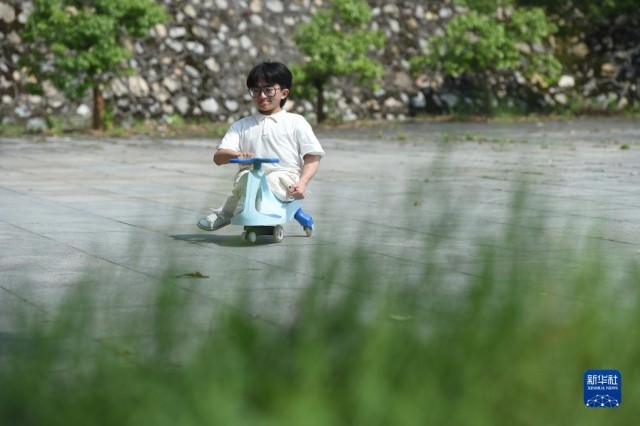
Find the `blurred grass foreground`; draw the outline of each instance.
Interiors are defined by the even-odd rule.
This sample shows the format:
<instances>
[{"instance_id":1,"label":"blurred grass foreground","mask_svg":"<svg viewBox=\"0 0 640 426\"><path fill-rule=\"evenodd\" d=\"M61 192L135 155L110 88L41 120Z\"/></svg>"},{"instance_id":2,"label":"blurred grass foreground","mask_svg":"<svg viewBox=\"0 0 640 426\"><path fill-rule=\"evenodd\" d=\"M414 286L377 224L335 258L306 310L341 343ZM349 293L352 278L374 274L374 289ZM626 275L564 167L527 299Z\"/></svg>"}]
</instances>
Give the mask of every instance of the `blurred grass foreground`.
<instances>
[{"instance_id":1,"label":"blurred grass foreground","mask_svg":"<svg viewBox=\"0 0 640 426\"><path fill-rule=\"evenodd\" d=\"M475 270L464 275L464 282L453 290L449 274L431 261L440 249L436 234L425 233L424 267L420 274L402 283L380 282L378 266L357 250L353 253L354 265L344 274L344 258L318 245L316 272L325 279L310 283L295 307L295 316L288 325L273 325L232 309L219 312L188 334L176 325L203 322L189 307L189 294L177 288L175 274L169 267L156 296L155 311L143 317L122 317L112 323L126 337L133 330L152 330L147 339L107 343L92 337L101 320L92 308L91 279L67 298L54 322L17 316L15 321L30 325L31 333L18 336L0 335L0 424L7 425L510 425L634 424L640 412L639 349L640 300L637 286L638 266L630 263L613 275L597 239L588 250L563 251L562 256L535 257L537 252L554 253L553 241L506 226L489 238L483 236L474 257ZM623 372L623 403L616 409L588 409L582 403L583 373L591 368L614 368ZM502 259L497 248L508 246L521 256ZM512 215L517 215L521 201L515 200Z\"/></svg>"}]
</instances>

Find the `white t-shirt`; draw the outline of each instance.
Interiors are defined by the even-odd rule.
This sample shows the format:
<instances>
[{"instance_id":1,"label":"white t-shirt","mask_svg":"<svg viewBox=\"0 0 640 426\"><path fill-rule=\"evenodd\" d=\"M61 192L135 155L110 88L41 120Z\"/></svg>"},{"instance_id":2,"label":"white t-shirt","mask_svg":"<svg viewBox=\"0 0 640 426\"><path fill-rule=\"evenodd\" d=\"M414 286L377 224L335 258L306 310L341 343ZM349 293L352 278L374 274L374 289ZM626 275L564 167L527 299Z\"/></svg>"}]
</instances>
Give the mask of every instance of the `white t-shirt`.
<instances>
[{"instance_id":1,"label":"white t-shirt","mask_svg":"<svg viewBox=\"0 0 640 426\"><path fill-rule=\"evenodd\" d=\"M324 156L324 152L310 125L303 116L282 110L272 115L266 115L258 113L235 122L229 129L223 138L218 149L229 149L241 152L252 152L255 157L279 158L279 163L267 163L262 166L264 171L285 170L300 174L304 163L302 158L308 154L313 155Z\"/></svg>"}]
</instances>

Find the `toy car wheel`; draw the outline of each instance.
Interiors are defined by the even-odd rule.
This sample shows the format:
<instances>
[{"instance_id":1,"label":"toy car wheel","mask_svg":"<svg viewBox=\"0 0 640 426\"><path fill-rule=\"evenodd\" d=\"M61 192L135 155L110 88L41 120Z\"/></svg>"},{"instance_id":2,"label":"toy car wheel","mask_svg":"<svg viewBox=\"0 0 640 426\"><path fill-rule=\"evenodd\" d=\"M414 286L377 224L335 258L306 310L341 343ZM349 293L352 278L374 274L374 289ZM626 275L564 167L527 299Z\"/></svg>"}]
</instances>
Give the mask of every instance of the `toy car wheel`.
<instances>
[{"instance_id":1,"label":"toy car wheel","mask_svg":"<svg viewBox=\"0 0 640 426\"><path fill-rule=\"evenodd\" d=\"M304 230L307 237L311 237L313 229L314 228L310 227L306 226L308 227L304 227Z\"/></svg>"},{"instance_id":2,"label":"toy car wheel","mask_svg":"<svg viewBox=\"0 0 640 426\"><path fill-rule=\"evenodd\" d=\"M251 231L246 234L246 239L251 243L255 243L257 240L257 236L256 232L252 231Z\"/></svg>"},{"instance_id":3,"label":"toy car wheel","mask_svg":"<svg viewBox=\"0 0 640 426\"><path fill-rule=\"evenodd\" d=\"M284 238L284 230L282 226L277 224L274 228L273 233L273 237L275 242L278 243L282 242Z\"/></svg>"}]
</instances>

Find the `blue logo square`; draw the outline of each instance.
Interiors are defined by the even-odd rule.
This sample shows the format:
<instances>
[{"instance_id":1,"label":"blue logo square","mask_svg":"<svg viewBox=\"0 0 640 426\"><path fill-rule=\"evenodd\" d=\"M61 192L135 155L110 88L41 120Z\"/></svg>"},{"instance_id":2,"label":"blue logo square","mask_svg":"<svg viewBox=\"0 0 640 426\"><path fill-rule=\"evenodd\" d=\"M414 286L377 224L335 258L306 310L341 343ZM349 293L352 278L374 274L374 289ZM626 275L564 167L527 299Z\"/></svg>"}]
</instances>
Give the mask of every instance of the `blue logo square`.
<instances>
[{"instance_id":1,"label":"blue logo square","mask_svg":"<svg viewBox=\"0 0 640 426\"><path fill-rule=\"evenodd\" d=\"M584 404L590 408L614 408L619 406L622 401L621 397L622 393L622 374L617 370L587 370L584 374Z\"/></svg>"}]
</instances>

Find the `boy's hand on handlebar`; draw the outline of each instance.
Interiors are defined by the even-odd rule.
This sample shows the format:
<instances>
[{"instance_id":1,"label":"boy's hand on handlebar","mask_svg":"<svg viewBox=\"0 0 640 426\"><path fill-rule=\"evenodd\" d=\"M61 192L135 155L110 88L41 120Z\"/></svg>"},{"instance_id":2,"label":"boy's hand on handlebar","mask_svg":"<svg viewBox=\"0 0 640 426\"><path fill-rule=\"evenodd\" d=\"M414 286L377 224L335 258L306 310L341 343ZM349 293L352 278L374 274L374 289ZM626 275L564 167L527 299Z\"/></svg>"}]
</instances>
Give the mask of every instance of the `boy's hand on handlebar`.
<instances>
[{"instance_id":1,"label":"boy's hand on handlebar","mask_svg":"<svg viewBox=\"0 0 640 426\"><path fill-rule=\"evenodd\" d=\"M217 165L222 165L229 164L231 159L244 159L253 158L254 153L250 152L242 152L234 150L228 149L218 149L214 155L213 162Z\"/></svg>"}]
</instances>

